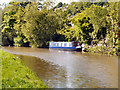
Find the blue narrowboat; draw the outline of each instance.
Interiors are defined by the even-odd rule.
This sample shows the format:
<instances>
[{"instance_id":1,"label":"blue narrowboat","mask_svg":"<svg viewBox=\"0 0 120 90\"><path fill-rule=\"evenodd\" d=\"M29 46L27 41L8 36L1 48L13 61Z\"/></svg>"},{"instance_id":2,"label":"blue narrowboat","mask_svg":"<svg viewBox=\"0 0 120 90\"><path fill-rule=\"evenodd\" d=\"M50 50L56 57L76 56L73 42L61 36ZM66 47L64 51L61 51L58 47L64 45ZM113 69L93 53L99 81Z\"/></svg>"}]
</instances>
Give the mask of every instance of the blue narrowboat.
<instances>
[{"instance_id":1,"label":"blue narrowboat","mask_svg":"<svg viewBox=\"0 0 120 90\"><path fill-rule=\"evenodd\" d=\"M56 49L69 50L80 50L81 48L80 43L78 42L49 42L49 48L52 49Z\"/></svg>"}]
</instances>

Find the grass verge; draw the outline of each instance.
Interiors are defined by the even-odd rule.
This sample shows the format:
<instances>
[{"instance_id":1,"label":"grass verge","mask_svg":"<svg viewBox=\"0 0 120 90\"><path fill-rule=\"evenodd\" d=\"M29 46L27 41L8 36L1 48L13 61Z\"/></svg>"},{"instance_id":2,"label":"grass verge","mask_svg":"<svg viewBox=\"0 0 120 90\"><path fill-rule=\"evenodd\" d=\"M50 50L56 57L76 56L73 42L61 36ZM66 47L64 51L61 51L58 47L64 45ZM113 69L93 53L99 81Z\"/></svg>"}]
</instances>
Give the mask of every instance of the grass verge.
<instances>
[{"instance_id":1,"label":"grass verge","mask_svg":"<svg viewBox=\"0 0 120 90\"><path fill-rule=\"evenodd\" d=\"M2 88L48 88L45 84L44 82L40 81L38 77L27 67L25 65L20 59L9 53L1 50L0 51L2 54L0 54L0 57L2 61Z\"/></svg>"},{"instance_id":2,"label":"grass verge","mask_svg":"<svg viewBox=\"0 0 120 90\"><path fill-rule=\"evenodd\" d=\"M2 89L2 60L0 56L0 89ZM0 55L2 55L2 52L0 50Z\"/></svg>"}]
</instances>

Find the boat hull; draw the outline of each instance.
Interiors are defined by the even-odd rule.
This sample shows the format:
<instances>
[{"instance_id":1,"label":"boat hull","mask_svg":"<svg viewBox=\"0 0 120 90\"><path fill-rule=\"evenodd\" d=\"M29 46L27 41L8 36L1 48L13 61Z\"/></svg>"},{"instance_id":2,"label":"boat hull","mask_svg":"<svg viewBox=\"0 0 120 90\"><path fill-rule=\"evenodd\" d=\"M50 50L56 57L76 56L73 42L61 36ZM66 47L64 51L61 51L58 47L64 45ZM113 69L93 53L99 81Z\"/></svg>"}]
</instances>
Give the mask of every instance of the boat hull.
<instances>
[{"instance_id":1,"label":"boat hull","mask_svg":"<svg viewBox=\"0 0 120 90\"><path fill-rule=\"evenodd\" d=\"M58 50L71 51L81 51L82 49L81 48L71 47L49 47L49 49L54 49Z\"/></svg>"}]
</instances>

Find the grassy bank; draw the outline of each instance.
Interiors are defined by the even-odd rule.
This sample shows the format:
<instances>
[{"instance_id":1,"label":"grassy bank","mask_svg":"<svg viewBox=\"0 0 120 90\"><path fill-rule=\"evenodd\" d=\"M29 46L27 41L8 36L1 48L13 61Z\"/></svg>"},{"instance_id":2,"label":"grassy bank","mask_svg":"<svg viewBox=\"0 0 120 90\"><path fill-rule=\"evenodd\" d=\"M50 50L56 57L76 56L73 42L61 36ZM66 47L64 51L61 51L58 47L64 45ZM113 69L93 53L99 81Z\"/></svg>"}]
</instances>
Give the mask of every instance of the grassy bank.
<instances>
[{"instance_id":1,"label":"grassy bank","mask_svg":"<svg viewBox=\"0 0 120 90\"><path fill-rule=\"evenodd\" d=\"M0 56L0 89L2 89L2 60ZM0 55L1 57L2 53L0 50ZM1 49L1 44L0 47Z\"/></svg>"},{"instance_id":2,"label":"grassy bank","mask_svg":"<svg viewBox=\"0 0 120 90\"><path fill-rule=\"evenodd\" d=\"M43 83L45 82L40 81L38 77L27 67L26 67L22 61L13 55L4 51L0 50L0 52L2 52L2 54L0 54L0 55L2 62L2 88L47 88L47 86Z\"/></svg>"}]
</instances>

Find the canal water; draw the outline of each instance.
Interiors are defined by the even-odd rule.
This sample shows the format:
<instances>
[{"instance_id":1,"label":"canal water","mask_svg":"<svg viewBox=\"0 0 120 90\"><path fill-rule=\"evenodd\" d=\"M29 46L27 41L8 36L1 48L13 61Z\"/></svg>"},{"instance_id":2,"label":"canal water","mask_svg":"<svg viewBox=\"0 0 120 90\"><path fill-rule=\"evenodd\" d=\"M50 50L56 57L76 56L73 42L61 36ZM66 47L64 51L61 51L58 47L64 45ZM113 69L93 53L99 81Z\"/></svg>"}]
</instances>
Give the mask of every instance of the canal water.
<instances>
[{"instance_id":1,"label":"canal water","mask_svg":"<svg viewBox=\"0 0 120 90\"><path fill-rule=\"evenodd\" d=\"M16 55L18 57L30 68L36 73L38 77L46 83L49 87L54 88L118 88L118 57L116 56L107 56L94 54L77 52L73 51L74 52L68 51L63 51L44 49L38 48L34 48L18 47L20 48L12 47L2 47L3 50Z\"/></svg>"}]
</instances>

